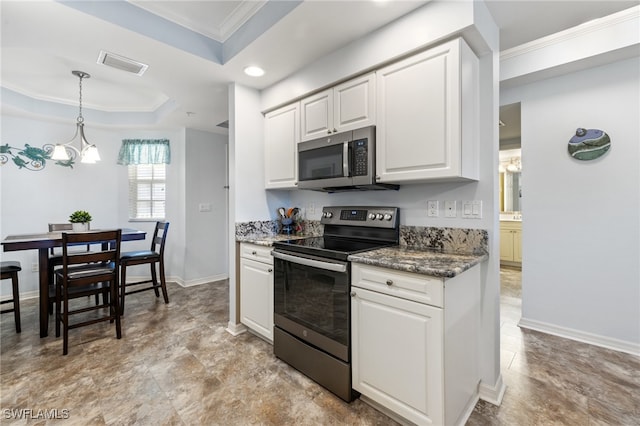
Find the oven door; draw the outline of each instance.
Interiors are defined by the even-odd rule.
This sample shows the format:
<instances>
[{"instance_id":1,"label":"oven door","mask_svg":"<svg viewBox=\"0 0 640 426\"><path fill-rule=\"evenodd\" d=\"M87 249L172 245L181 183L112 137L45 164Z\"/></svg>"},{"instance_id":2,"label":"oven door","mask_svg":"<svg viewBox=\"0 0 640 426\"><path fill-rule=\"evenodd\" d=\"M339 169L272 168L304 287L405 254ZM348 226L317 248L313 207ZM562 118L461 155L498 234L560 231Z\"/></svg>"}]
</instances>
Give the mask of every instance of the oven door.
<instances>
[{"instance_id":1,"label":"oven door","mask_svg":"<svg viewBox=\"0 0 640 426\"><path fill-rule=\"evenodd\" d=\"M348 363L350 359L349 343L350 339L350 299L349 295L350 277L349 263L274 249L272 253L274 257L274 322L275 326L320 349Z\"/></svg>"}]
</instances>

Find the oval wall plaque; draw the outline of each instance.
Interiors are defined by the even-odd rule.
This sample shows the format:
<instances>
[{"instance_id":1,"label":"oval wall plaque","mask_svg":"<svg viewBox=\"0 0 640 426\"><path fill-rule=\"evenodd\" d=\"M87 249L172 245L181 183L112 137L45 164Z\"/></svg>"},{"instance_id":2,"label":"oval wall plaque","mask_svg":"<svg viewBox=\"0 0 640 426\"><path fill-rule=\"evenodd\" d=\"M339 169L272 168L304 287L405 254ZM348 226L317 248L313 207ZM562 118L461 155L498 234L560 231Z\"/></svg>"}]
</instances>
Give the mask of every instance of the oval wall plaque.
<instances>
[{"instance_id":1,"label":"oval wall plaque","mask_svg":"<svg viewBox=\"0 0 640 426\"><path fill-rule=\"evenodd\" d=\"M598 158L607 152L610 148L611 144L609 136L604 131L597 129L590 129L578 128L575 134L570 140L568 146L568 153L574 158L586 161Z\"/></svg>"}]
</instances>

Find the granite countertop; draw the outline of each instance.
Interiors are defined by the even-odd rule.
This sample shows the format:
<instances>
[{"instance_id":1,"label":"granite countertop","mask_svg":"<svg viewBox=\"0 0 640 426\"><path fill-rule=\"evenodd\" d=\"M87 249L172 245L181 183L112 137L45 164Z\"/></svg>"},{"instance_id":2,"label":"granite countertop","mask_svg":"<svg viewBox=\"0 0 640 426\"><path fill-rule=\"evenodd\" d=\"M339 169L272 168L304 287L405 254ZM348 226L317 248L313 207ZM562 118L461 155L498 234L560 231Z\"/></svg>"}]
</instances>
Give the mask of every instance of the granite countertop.
<instances>
[{"instance_id":1,"label":"granite countertop","mask_svg":"<svg viewBox=\"0 0 640 426\"><path fill-rule=\"evenodd\" d=\"M489 258L487 254L457 254L445 253L435 250L419 249L407 247L388 247L351 255L347 258L352 262L365 264L403 271L443 278L451 278L456 276L475 265Z\"/></svg>"},{"instance_id":2,"label":"granite countertop","mask_svg":"<svg viewBox=\"0 0 640 426\"><path fill-rule=\"evenodd\" d=\"M240 236L236 236L236 241L250 243L258 245L267 246L272 246L274 241L282 241L289 240L307 238L313 235L301 235L301 236L286 234L250 234L248 235Z\"/></svg>"}]
</instances>

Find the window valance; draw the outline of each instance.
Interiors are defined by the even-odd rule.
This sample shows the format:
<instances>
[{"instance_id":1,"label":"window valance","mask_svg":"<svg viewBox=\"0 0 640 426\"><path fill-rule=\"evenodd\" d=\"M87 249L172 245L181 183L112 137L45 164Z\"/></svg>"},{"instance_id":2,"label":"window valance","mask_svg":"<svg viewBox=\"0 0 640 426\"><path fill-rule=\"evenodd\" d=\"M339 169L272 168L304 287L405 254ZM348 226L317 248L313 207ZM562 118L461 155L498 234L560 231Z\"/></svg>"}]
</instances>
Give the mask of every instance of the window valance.
<instances>
[{"instance_id":1,"label":"window valance","mask_svg":"<svg viewBox=\"0 0 640 426\"><path fill-rule=\"evenodd\" d=\"M122 165L139 164L170 164L171 159L170 144L168 139L123 139L119 153L117 163Z\"/></svg>"}]
</instances>

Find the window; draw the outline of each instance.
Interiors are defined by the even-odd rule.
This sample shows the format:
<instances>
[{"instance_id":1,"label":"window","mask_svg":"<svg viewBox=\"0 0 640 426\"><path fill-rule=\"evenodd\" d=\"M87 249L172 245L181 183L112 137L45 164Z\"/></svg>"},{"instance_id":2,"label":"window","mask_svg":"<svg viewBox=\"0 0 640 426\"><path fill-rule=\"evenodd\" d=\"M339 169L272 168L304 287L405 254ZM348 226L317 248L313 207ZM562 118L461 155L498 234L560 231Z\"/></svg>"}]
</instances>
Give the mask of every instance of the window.
<instances>
[{"instance_id":1,"label":"window","mask_svg":"<svg viewBox=\"0 0 640 426\"><path fill-rule=\"evenodd\" d=\"M165 219L166 191L166 164L130 164L128 167L129 191L129 219Z\"/></svg>"},{"instance_id":2,"label":"window","mask_svg":"<svg viewBox=\"0 0 640 426\"><path fill-rule=\"evenodd\" d=\"M170 143L168 139L123 139L119 153L117 163L128 167L129 194L129 219L152 220L165 219L166 195L166 164L170 164L171 155L170 150Z\"/></svg>"}]
</instances>

